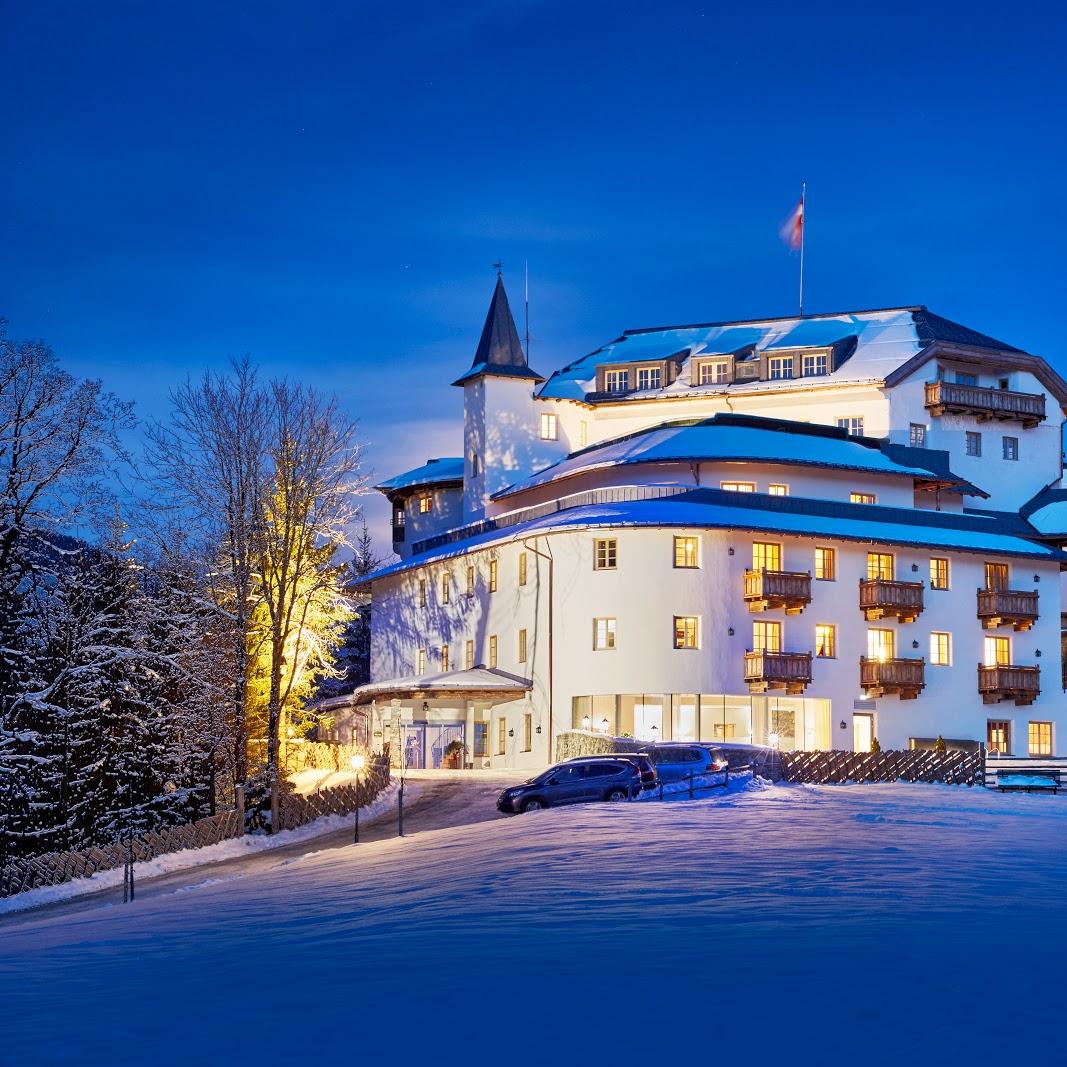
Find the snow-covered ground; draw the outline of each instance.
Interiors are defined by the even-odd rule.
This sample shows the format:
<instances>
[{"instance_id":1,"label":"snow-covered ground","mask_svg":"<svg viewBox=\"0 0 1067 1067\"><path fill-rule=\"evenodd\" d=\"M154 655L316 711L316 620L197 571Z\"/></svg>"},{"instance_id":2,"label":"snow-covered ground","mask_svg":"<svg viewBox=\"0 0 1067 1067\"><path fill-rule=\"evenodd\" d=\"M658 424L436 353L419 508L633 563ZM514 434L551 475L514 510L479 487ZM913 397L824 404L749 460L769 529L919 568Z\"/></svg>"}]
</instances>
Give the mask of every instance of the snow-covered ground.
<instances>
[{"instance_id":1,"label":"snow-covered ground","mask_svg":"<svg viewBox=\"0 0 1067 1067\"><path fill-rule=\"evenodd\" d=\"M294 1063L328 1057L354 1062L470 1064L699 1062L1057 1064L1064 1063L1062 965L1067 939L1067 798L993 794L983 790L924 785L780 786L735 783L730 793L655 803L580 806L435 830L290 858L269 870L185 887L169 895L69 916L30 918L0 933L0 1063Z\"/></svg>"}]
</instances>

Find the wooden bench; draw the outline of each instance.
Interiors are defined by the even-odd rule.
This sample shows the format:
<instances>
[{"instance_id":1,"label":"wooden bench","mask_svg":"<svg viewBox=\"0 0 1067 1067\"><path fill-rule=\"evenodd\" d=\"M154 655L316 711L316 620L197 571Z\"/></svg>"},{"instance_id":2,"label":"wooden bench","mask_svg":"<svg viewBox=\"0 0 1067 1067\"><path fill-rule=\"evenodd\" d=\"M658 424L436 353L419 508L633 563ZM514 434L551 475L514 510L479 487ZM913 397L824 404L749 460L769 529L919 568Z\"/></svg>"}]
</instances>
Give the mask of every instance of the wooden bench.
<instances>
[{"instance_id":1,"label":"wooden bench","mask_svg":"<svg viewBox=\"0 0 1067 1067\"><path fill-rule=\"evenodd\" d=\"M1051 792L1056 795L1061 785L1059 771L1054 769L1045 770L1033 769L1018 769L1014 770L1000 769L997 773L997 787L999 791Z\"/></svg>"}]
</instances>

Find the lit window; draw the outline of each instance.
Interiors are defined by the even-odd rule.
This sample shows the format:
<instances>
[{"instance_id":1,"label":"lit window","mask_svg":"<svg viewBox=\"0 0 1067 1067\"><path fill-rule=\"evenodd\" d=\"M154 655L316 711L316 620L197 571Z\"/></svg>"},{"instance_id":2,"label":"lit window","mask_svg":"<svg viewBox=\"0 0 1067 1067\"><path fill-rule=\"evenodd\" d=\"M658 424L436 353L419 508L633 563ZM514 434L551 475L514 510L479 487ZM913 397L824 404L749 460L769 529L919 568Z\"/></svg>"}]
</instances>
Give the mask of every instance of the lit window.
<instances>
[{"instance_id":1,"label":"lit window","mask_svg":"<svg viewBox=\"0 0 1067 1067\"><path fill-rule=\"evenodd\" d=\"M753 625L753 651L762 652L777 653L781 651L781 622L755 621Z\"/></svg>"},{"instance_id":2,"label":"lit window","mask_svg":"<svg viewBox=\"0 0 1067 1067\"><path fill-rule=\"evenodd\" d=\"M637 371L637 377L638 389L644 390L661 388L662 382L662 369L658 367L653 367L649 368L639 368Z\"/></svg>"},{"instance_id":3,"label":"lit window","mask_svg":"<svg viewBox=\"0 0 1067 1067\"><path fill-rule=\"evenodd\" d=\"M1002 754L1010 754L1010 721L1004 720L988 720L987 725L987 749L991 752Z\"/></svg>"},{"instance_id":4,"label":"lit window","mask_svg":"<svg viewBox=\"0 0 1067 1067\"><path fill-rule=\"evenodd\" d=\"M468 565L466 569L466 591L468 596L473 596L475 589L475 567L472 565Z\"/></svg>"},{"instance_id":5,"label":"lit window","mask_svg":"<svg viewBox=\"0 0 1067 1067\"><path fill-rule=\"evenodd\" d=\"M484 721L474 721L473 756L486 758L489 754L489 723Z\"/></svg>"},{"instance_id":6,"label":"lit window","mask_svg":"<svg viewBox=\"0 0 1067 1067\"><path fill-rule=\"evenodd\" d=\"M492 559L489 564L489 592L496 592L498 583L498 560Z\"/></svg>"},{"instance_id":7,"label":"lit window","mask_svg":"<svg viewBox=\"0 0 1067 1067\"><path fill-rule=\"evenodd\" d=\"M594 570L617 569L617 540L613 539L596 539L594 543Z\"/></svg>"},{"instance_id":8,"label":"lit window","mask_svg":"<svg viewBox=\"0 0 1067 1067\"><path fill-rule=\"evenodd\" d=\"M698 617L692 616L674 616L674 648L679 649L698 649Z\"/></svg>"},{"instance_id":9,"label":"lit window","mask_svg":"<svg viewBox=\"0 0 1067 1067\"><path fill-rule=\"evenodd\" d=\"M1009 436L1004 436L1002 440L1003 454L1003 459L1011 461L1017 461L1019 457L1019 445L1018 438Z\"/></svg>"},{"instance_id":10,"label":"lit window","mask_svg":"<svg viewBox=\"0 0 1067 1067\"><path fill-rule=\"evenodd\" d=\"M579 424L579 447L586 447L588 440L588 423L583 420Z\"/></svg>"},{"instance_id":11,"label":"lit window","mask_svg":"<svg viewBox=\"0 0 1067 1067\"><path fill-rule=\"evenodd\" d=\"M720 483L722 490L734 492L745 492L750 493L755 492L755 484L750 482L729 481L725 481Z\"/></svg>"},{"instance_id":12,"label":"lit window","mask_svg":"<svg viewBox=\"0 0 1067 1067\"><path fill-rule=\"evenodd\" d=\"M927 427L923 424L919 424L911 423L909 433L909 443L911 447L926 448Z\"/></svg>"},{"instance_id":13,"label":"lit window","mask_svg":"<svg viewBox=\"0 0 1067 1067\"><path fill-rule=\"evenodd\" d=\"M695 568L699 567L698 552L698 538L690 536L674 536L674 568Z\"/></svg>"},{"instance_id":14,"label":"lit window","mask_svg":"<svg viewBox=\"0 0 1067 1067\"><path fill-rule=\"evenodd\" d=\"M607 650L616 648L616 618L594 618L594 650Z\"/></svg>"},{"instance_id":15,"label":"lit window","mask_svg":"<svg viewBox=\"0 0 1067 1067\"><path fill-rule=\"evenodd\" d=\"M983 663L985 667L994 667L1007 666L1011 664L1010 641L1007 637L989 636L984 638Z\"/></svg>"},{"instance_id":16,"label":"lit window","mask_svg":"<svg viewBox=\"0 0 1067 1067\"><path fill-rule=\"evenodd\" d=\"M929 660L932 665L948 666L951 662L951 645L950 634L946 632L930 632L930 646Z\"/></svg>"},{"instance_id":17,"label":"lit window","mask_svg":"<svg viewBox=\"0 0 1067 1067\"><path fill-rule=\"evenodd\" d=\"M979 458L982 454L982 436L980 432L966 431L966 455Z\"/></svg>"},{"instance_id":18,"label":"lit window","mask_svg":"<svg viewBox=\"0 0 1067 1067\"><path fill-rule=\"evenodd\" d=\"M518 583L521 587L526 585L528 576L527 571L527 553L523 551L519 553L518 579Z\"/></svg>"},{"instance_id":19,"label":"lit window","mask_svg":"<svg viewBox=\"0 0 1067 1067\"><path fill-rule=\"evenodd\" d=\"M850 492L850 503L869 505L873 505L877 502L875 494L860 492Z\"/></svg>"},{"instance_id":20,"label":"lit window","mask_svg":"<svg viewBox=\"0 0 1067 1067\"><path fill-rule=\"evenodd\" d=\"M985 562L984 567L984 578L986 590L1007 590L1009 582L1008 564L1002 563Z\"/></svg>"},{"instance_id":21,"label":"lit window","mask_svg":"<svg viewBox=\"0 0 1067 1067\"><path fill-rule=\"evenodd\" d=\"M815 576L817 580L832 581L836 580L836 557L834 548L816 547L815 552Z\"/></svg>"},{"instance_id":22,"label":"lit window","mask_svg":"<svg viewBox=\"0 0 1067 1067\"><path fill-rule=\"evenodd\" d=\"M729 363L724 360L701 362L698 368L698 385L727 384L729 379Z\"/></svg>"},{"instance_id":23,"label":"lit window","mask_svg":"<svg viewBox=\"0 0 1067 1067\"><path fill-rule=\"evenodd\" d=\"M433 497L429 494L423 494L419 496L419 512L423 514L432 512L433 506Z\"/></svg>"},{"instance_id":24,"label":"lit window","mask_svg":"<svg viewBox=\"0 0 1067 1067\"><path fill-rule=\"evenodd\" d=\"M802 375L805 377L816 376L825 376L828 372L828 354L824 352L819 353L804 354L802 358Z\"/></svg>"},{"instance_id":25,"label":"lit window","mask_svg":"<svg viewBox=\"0 0 1067 1067\"><path fill-rule=\"evenodd\" d=\"M942 558L931 558L929 564L930 584L930 588L934 590L947 590L949 587L949 560Z\"/></svg>"},{"instance_id":26,"label":"lit window","mask_svg":"<svg viewBox=\"0 0 1067 1067\"><path fill-rule=\"evenodd\" d=\"M781 571L781 545L773 543L754 542L752 546L752 571Z\"/></svg>"},{"instance_id":27,"label":"lit window","mask_svg":"<svg viewBox=\"0 0 1067 1067\"><path fill-rule=\"evenodd\" d=\"M881 663L895 658L895 631L886 629L869 629L867 636L867 658Z\"/></svg>"},{"instance_id":28,"label":"lit window","mask_svg":"<svg viewBox=\"0 0 1067 1067\"><path fill-rule=\"evenodd\" d=\"M406 520L406 513L403 506L399 505L394 508L393 515L393 525L396 529L401 530L404 528Z\"/></svg>"},{"instance_id":29,"label":"lit window","mask_svg":"<svg viewBox=\"0 0 1067 1067\"><path fill-rule=\"evenodd\" d=\"M442 575L442 586L441 591L442 603L446 604L450 602L450 573L446 573Z\"/></svg>"},{"instance_id":30,"label":"lit window","mask_svg":"<svg viewBox=\"0 0 1067 1067\"><path fill-rule=\"evenodd\" d=\"M418 581L418 585L419 607L425 607L427 603L427 580L421 577Z\"/></svg>"},{"instance_id":31,"label":"lit window","mask_svg":"<svg viewBox=\"0 0 1067 1067\"><path fill-rule=\"evenodd\" d=\"M788 485L780 483L771 483L768 487L768 494L774 496L787 496L789 492L789 488Z\"/></svg>"},{"instance_id":32,"label":"lit window","mask_svg":"<svg viewBox=\"0 0 1067 1067\"><path fill-rule=\"evenodd\" d=\"M556 414L550 413L541 413L540 418L540 437L544 440L556 440L558 436L558 419Z\"/></svg>"},{"instance_id":33,"label":"lit window","mask_svg":"<svg viewBox=\"0 0 1067 1067\"><path fill-rule=\"evenodd\" d=\"M417 652L417 661L416 674L421 675L425 674L426 666L426 653L425 649L419 649Z\"/></svg>"},{"instance_id":34,"label":"lit window","mask_svg":"<svg viewBox=\"0 0 1067 1067\"><path fill-rule=\"evenodd\" d=\"M1028 725L1029 751L1029 756L1047 756L1052 754L1052 722L1030 721Z\"/></svg>"},{"instance_id":35,"label":"lit window","mask_svg":"<svg viewBox=\"0 0 1067 1067\"><path fill-rule=\"evenodd\" d=\"M894 574L894 559L893 554L868 552L867 557L867 580L877 580L892 581Z\"/></svg>"},{"instance_id":36,"label":"lit window","mask_svg":"<svg viewBox=\"0 0 1067 1067\"><path fill-rule=\"evenodd\" d=\"M817 624L815 628L815 635L816 657L821 658L836 658L836 627L832 624Z\"/></svg>"},{"instance_id":37,"label":"lit window","mask_svg":"<svg viewBox=\"0 0 1067 1067\"><path fill-rule=\"evenodd\" d=\"M449 649L447 645L441 647L440 654L441 671L446 673L449 669Z\"/></svg>"},{"instance_id":38,"label":"lit window","mask_svg":"<svg viewBox=\"0 0 1067 1067\"><path fill-rule=\"evenodd\" d=\"M474 665L474 640L467 640L465 643L465 652L464 661L466 670L471 670Z\"/></svg>"},{"instance_id":39,"label":"lit window","mask_svg":"<svg viewBox=\"0 0 1067 1067\"><path fill-rule=\"evenodd\" d=\"M489 663L489 667L493 668L497 667L498 657L497 653L498 649L497 635L489 635L489 652L488 657Z\"/></svg>"},{"instance_id":40,"label":"lit window","mask_svg":"<svg viewBox=\"0 0 1067 1067\"><path fill-rule=\"evenodd\" d=\"M606 391L610 393L619 393L627 391L629 387L629 374L628 370L608 370L605 375Z\"/></svg>"},{"instance_id":41,"label":"lit window","mask_svg":"<svg viewBox=\"0 0 1067 1067\"><path fill-rule=\"evenodd\" d=\"M532 718L532 713L526 712L523 717L523 752L530 752L532 749L532 739L533 735Z\"/></svg>"},{"instance_id":42,"label":"lit window","mask_svg":"<svg viewBox=\"0 0 1067 1067\"><path fill-rule=\"evenodd\" d=\"M863 417L853 417L838 418L836 421L838 428L844 429L850 436L862 436L864 432L864 421Z\"/></svg>"},{"instance_id":43,"label":"lit window","mask_svg":"<svg viewBox=\"0 0 1067 1067\"><path fill-rule=\"evenodd\" d=\"M525 663L527 659L527 631L525 628L518 631L518 662Z\"/></svg>"},{"instance_id":44,"label":"lit window","mask_svg":"<svg viewBox=\"0 0 1067 1067\"><path fill-rule=\"evenodd\" d=\"M507 729L506 718L502 716L497 720L497 740L496 755L505 755L506 751Z\"/></svg>"},{"instance_id":45,"label":"lit window","mask_svg":"<svg viewBox=\"0 0 1067 1067\"><path fill-rule=\"evenodd\" d=\"M771 357L768 362L768 375L770 380L779 380L792 378L793 359L791 355L783 357Z\"/></svg>"}]
</instances>

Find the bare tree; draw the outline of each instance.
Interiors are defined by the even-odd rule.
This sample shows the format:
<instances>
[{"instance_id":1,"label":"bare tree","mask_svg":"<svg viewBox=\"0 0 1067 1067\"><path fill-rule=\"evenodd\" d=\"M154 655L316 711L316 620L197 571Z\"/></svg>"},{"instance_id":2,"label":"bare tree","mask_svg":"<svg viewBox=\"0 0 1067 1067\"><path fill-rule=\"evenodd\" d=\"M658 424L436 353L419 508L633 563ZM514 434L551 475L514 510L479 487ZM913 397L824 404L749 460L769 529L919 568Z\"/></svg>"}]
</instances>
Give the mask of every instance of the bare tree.
<instances>
[{"instance_id":1,"label":"bare tree","mask_svg":"<svg viewBox=\"0 0 1067 1067\"><path fill-rule=\"evenodd\" d=\"M150 476L162 490L169 510L176 509L198 528L203 551L218 563L211 584L230 623L228 630L232 663L233 767L235 789L242 798L248 775L247 748L247 700L253 614L257 597L259 544L262 540L263 502L270 483L271 436L270 393L260 385L248 358L234 362L229 376L207 373L197 382L190 380L171 393L172 412L168 421L149 426L146 456Z\"/></svg>"}]
</instances>

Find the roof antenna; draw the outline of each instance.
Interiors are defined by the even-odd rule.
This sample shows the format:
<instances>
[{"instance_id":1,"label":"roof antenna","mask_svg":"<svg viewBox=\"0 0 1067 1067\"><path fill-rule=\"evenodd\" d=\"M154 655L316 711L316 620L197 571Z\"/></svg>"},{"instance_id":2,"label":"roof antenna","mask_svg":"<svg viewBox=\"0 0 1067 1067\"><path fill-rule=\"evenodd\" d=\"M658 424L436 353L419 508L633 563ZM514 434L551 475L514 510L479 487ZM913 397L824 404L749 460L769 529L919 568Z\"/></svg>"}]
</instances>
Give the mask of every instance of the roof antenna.
<instances>
[{"instance_id":1,"label":"roof antenna","mask_svg":"<svg viewBox=\"0 0 1067 1067\"><path fill-rule=\"evenodd\" d=\"M493 264L494 269L496 269L498 274L498 278L502 276L502 261L498 261Z\"/></svg>"},{"instance_id":2,"label":"roof antenna","mask_svg":"<svg viewBox=\"0 0 1067 1067\"><path fill-rule=\"evenodd\" d=\"M528 258L524 263L524 274L525 278L524 291L524 321L525 343L525 353L527 365L529 363L530 336L529 327L529 296L528 273Z\"/></svg>"}]
</instances>

